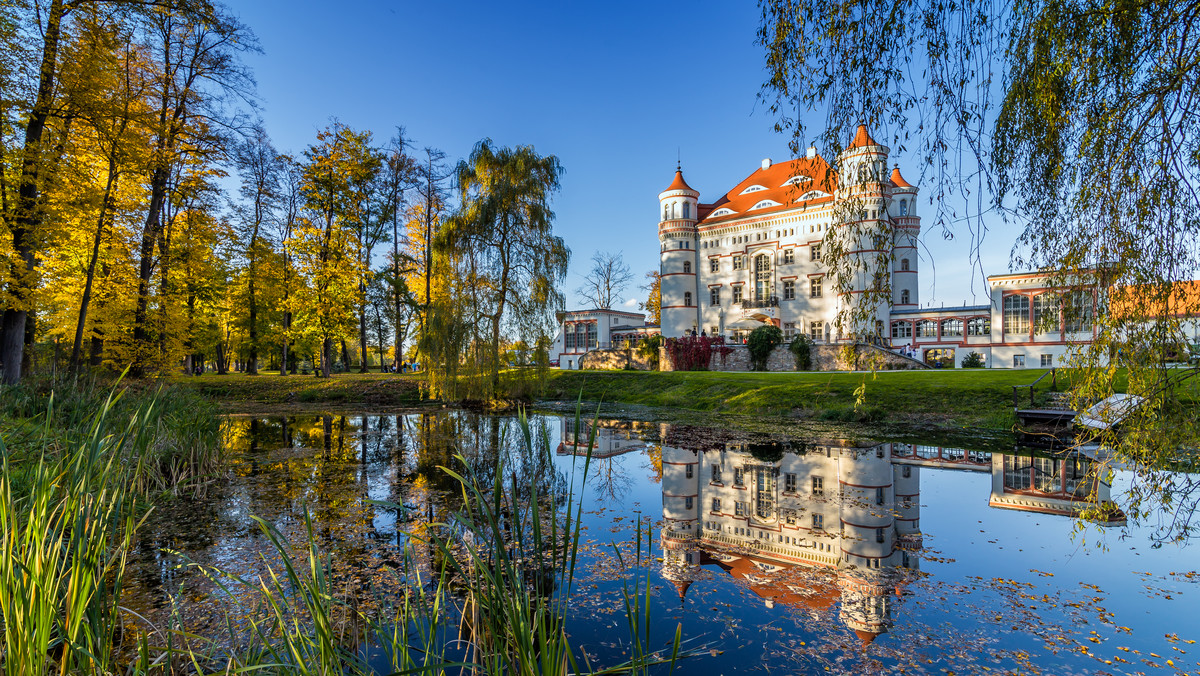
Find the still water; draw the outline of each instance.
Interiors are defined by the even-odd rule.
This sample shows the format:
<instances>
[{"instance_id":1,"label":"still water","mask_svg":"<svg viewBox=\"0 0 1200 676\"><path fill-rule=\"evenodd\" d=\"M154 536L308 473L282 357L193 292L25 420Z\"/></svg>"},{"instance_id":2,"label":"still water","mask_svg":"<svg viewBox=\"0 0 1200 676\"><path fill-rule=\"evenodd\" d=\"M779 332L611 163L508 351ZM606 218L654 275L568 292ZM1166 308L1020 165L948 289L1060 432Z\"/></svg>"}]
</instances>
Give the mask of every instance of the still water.
<instances>
[{"instance_id":1,"label":"still water","mask_svg":"<svg viewBox=\"0 0 1200 676\"><path fill-rule=\"evenodd\" d=\"M1003 453L896 442L853 443L833 438L754 434L684 425L616 420L577 424L573 417L533 416L534 433L553 453L542 460L515 451L521 444L516 418L442 411L395 415L295 415L284 417L231 417L224 422L233 472L201 500L179 501L153 514L142 532L133 567L137 585L127 604L151 617L174 608L192 629L216 631L231 596L179 562L189 560L252 579L272 557L253 516L264 518L295 542L304 538L304 510L311 514L317 540L334 554L338 584L385 596L404 547L458 507L456 487L437 467L453 466L458 452L474 467L538 477L540 487L562 504L582 497L585 545L568 619L572 643L598 664L621 662L628 644L621 585L635 575L650 576L654 648L668 645L678 625L695 655L682 664L683 673L985 673L989 671L1058 674L1200 673L1199 548L1157 543L1149 526L1131 524L1119 507L1133 474L1117 472L1111 483L1088 457L1048 455L1022 448ZM629 571L637 531L650 534L648 566ZM587 481L579 486L584 439L594 431L596 440Z\"/></svg>"}]
</instances>

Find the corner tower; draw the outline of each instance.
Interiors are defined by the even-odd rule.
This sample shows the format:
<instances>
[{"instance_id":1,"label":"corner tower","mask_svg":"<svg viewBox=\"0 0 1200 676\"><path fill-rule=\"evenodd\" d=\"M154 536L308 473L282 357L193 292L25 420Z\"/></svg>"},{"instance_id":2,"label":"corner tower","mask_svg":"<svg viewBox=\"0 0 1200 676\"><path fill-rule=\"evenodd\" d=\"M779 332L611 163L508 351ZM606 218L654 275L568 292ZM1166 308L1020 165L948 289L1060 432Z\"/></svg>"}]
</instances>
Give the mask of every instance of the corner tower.
<instances>
[{"instance_id":1,"label":"corner tower","mask_svg":"<svg viewBox=\"0 0 1200 676\"><path fill-rule=\"evenodd\" d=\"M660 207L659 238L660 242L661 332L664 337L676 337L699 330L699 301L697 287L698 260L697 253L698 192L691 188L683 178L681 170L678 166L673 182L659 195Z\"/></svg>"},{"instance_id":2,"label":"corner tower","mask_svg":"<svg viewBox=\"0 0 1200 676\"><path fill-rule=\"evenodd\" d=\"M893 253L893 240L886 236L891 187L887 175L889 149L873 139L864 125L859 125L853 139L838 157L837 234L843 254L839 274L849 277L838 281L843 293L839 300L839 318L848 324L843 329L856 336L881 334L889 324L891 304L882 292L892 281L892 276L888 274Z\"/></svg>"},{"instance_id":3,"label":"corner tower","mask_svg":"<svg viewBox=\"0 0 1200 676\"><path fill-rule=\"evenodd\" d=\"M892 303L898 309L919 307L918 284L918 253L917 244L920 233L920 219L916 212L918 188L910 184L902 177L899 167L895 166L890 176L891 200L889 213L894 227L895 250L892 281Z\"/></svg>"}]
</instances>

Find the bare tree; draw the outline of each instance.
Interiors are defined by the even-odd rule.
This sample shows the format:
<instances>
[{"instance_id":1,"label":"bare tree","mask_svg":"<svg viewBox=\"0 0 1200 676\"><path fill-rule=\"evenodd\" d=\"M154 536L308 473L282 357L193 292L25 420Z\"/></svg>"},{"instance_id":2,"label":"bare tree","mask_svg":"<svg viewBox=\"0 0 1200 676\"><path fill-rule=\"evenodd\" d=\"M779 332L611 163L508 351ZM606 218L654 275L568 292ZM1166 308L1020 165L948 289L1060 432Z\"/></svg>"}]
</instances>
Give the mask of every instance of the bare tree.
<instances>
[{"instance_id":1,"label":"bare tree","mask_svg":"<svg viewBox=\"0 0 1200 676\"><path fill-rule=\"evenodd\" d=\"M584 284L576 291L588 305L603 309L610 309L615 301L619 301L620 294L633 279L629 266L624 262L622 253L598 252L592 256L592 268L584 279Z\"/></svg>"}]
</instances>

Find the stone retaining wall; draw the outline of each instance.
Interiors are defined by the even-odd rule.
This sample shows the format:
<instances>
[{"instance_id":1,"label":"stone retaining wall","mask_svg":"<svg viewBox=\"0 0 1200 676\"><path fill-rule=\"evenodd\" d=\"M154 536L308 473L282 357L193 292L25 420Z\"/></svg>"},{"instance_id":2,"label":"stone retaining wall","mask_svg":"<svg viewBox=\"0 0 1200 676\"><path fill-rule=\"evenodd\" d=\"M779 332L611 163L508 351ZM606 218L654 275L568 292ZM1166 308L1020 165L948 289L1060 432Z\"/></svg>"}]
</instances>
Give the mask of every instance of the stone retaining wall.
<instances>
[{"instance_id":1,"label":"stone retaining wall","mask_svg":"<svg viewBox=\"0 0 1200 676\"><path fill-rule=\"evenodd\" d=\"M579 359L579 369L610 370L625 370L628 364L633 370L653 370L653 365L634 348L611 348L591 350Z\"/></svg>"},{"instance_id":2,"label":"stone retaining wall","mask_svg":"<svg viewBox=\"0 0 1200 676\"><path fill-rule=\"evenodd\" d=\"M812 371L883 370L914 370L927 368L924 364L876 346L865 344L854 345L852 351L846 351L842 344L819 344L812 346L811 353ZM717 352L711 356L709 371L746 372L751 371L749 349L743 345L730 345L731 352L723 358ZM786 345L775 347L767 361L767 370L773 372L795 371L795 358ZM660 371L675 370L665 348L660 348Z\"/></svg>"}]
</instances>

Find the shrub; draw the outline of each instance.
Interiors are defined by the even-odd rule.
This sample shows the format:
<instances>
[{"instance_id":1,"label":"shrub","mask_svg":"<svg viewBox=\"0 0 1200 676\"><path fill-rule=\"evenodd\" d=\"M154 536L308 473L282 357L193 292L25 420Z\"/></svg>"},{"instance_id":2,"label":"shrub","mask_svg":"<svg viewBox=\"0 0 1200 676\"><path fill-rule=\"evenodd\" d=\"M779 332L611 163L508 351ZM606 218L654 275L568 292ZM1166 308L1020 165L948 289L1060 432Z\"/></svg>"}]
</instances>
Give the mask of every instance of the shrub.
<instances>
[{"instance_id":1,"label":"shrub","mask_svg":"<svg viewBox=\"0 0 1200 676\"><path fill-rule=\"evenodd\" d=\"M724 345L724 338L719 336L714 337L702 336L685 336L678 338L667 338L665 344L672 366L677 371L689 371L708 370L713 354L718 354L724 359L733 350Z\"/></svg>"},{"instance_id":2,"label":"shrub","mask_svg":"<svg viewBox=\"0 0 1200 676\"><path fill-rule=\"evenodd\" d=\"M659 366L659 353L663 340L661 335L653 335L645 338L640 341L637 347L638 353L651 364L652 369L657 370Z\"/></svg>"},{"instance_id":3,"label":"shrub","mask_svg":"<svg viewBox=\"0 0 1200 676\"><path fill-rule=\"evenodd\" d=\"M985 365L983 355L977 352L971 352L963 358L961 364L963 368L983 368Z\"/></svg>"},{"instance_id":4,"label":"shrub","mask_svg":"<svg viewBox=\"0 0 1200 676\"><path fill-rule=\"evenodd\" d=\"M794 356L796 369L800 371L807 371L812 369L811 353L812 343L811 339L807 336L803 334L798 334L789 345L789 349Z\"/></svg>"},{"instance_id":5,"label":"shrub","mask_svg":"<svg viewBox=\"0 0 1200 676\"><path fill-rule=\"evenodd\" d=\"M771 325L766 325L754 329L749 336L747 342L751 361L752 369L758 371L765 371L768 358L772 350L783 342L782 332L778 327Z\"/></svg>"}]
</instances>

